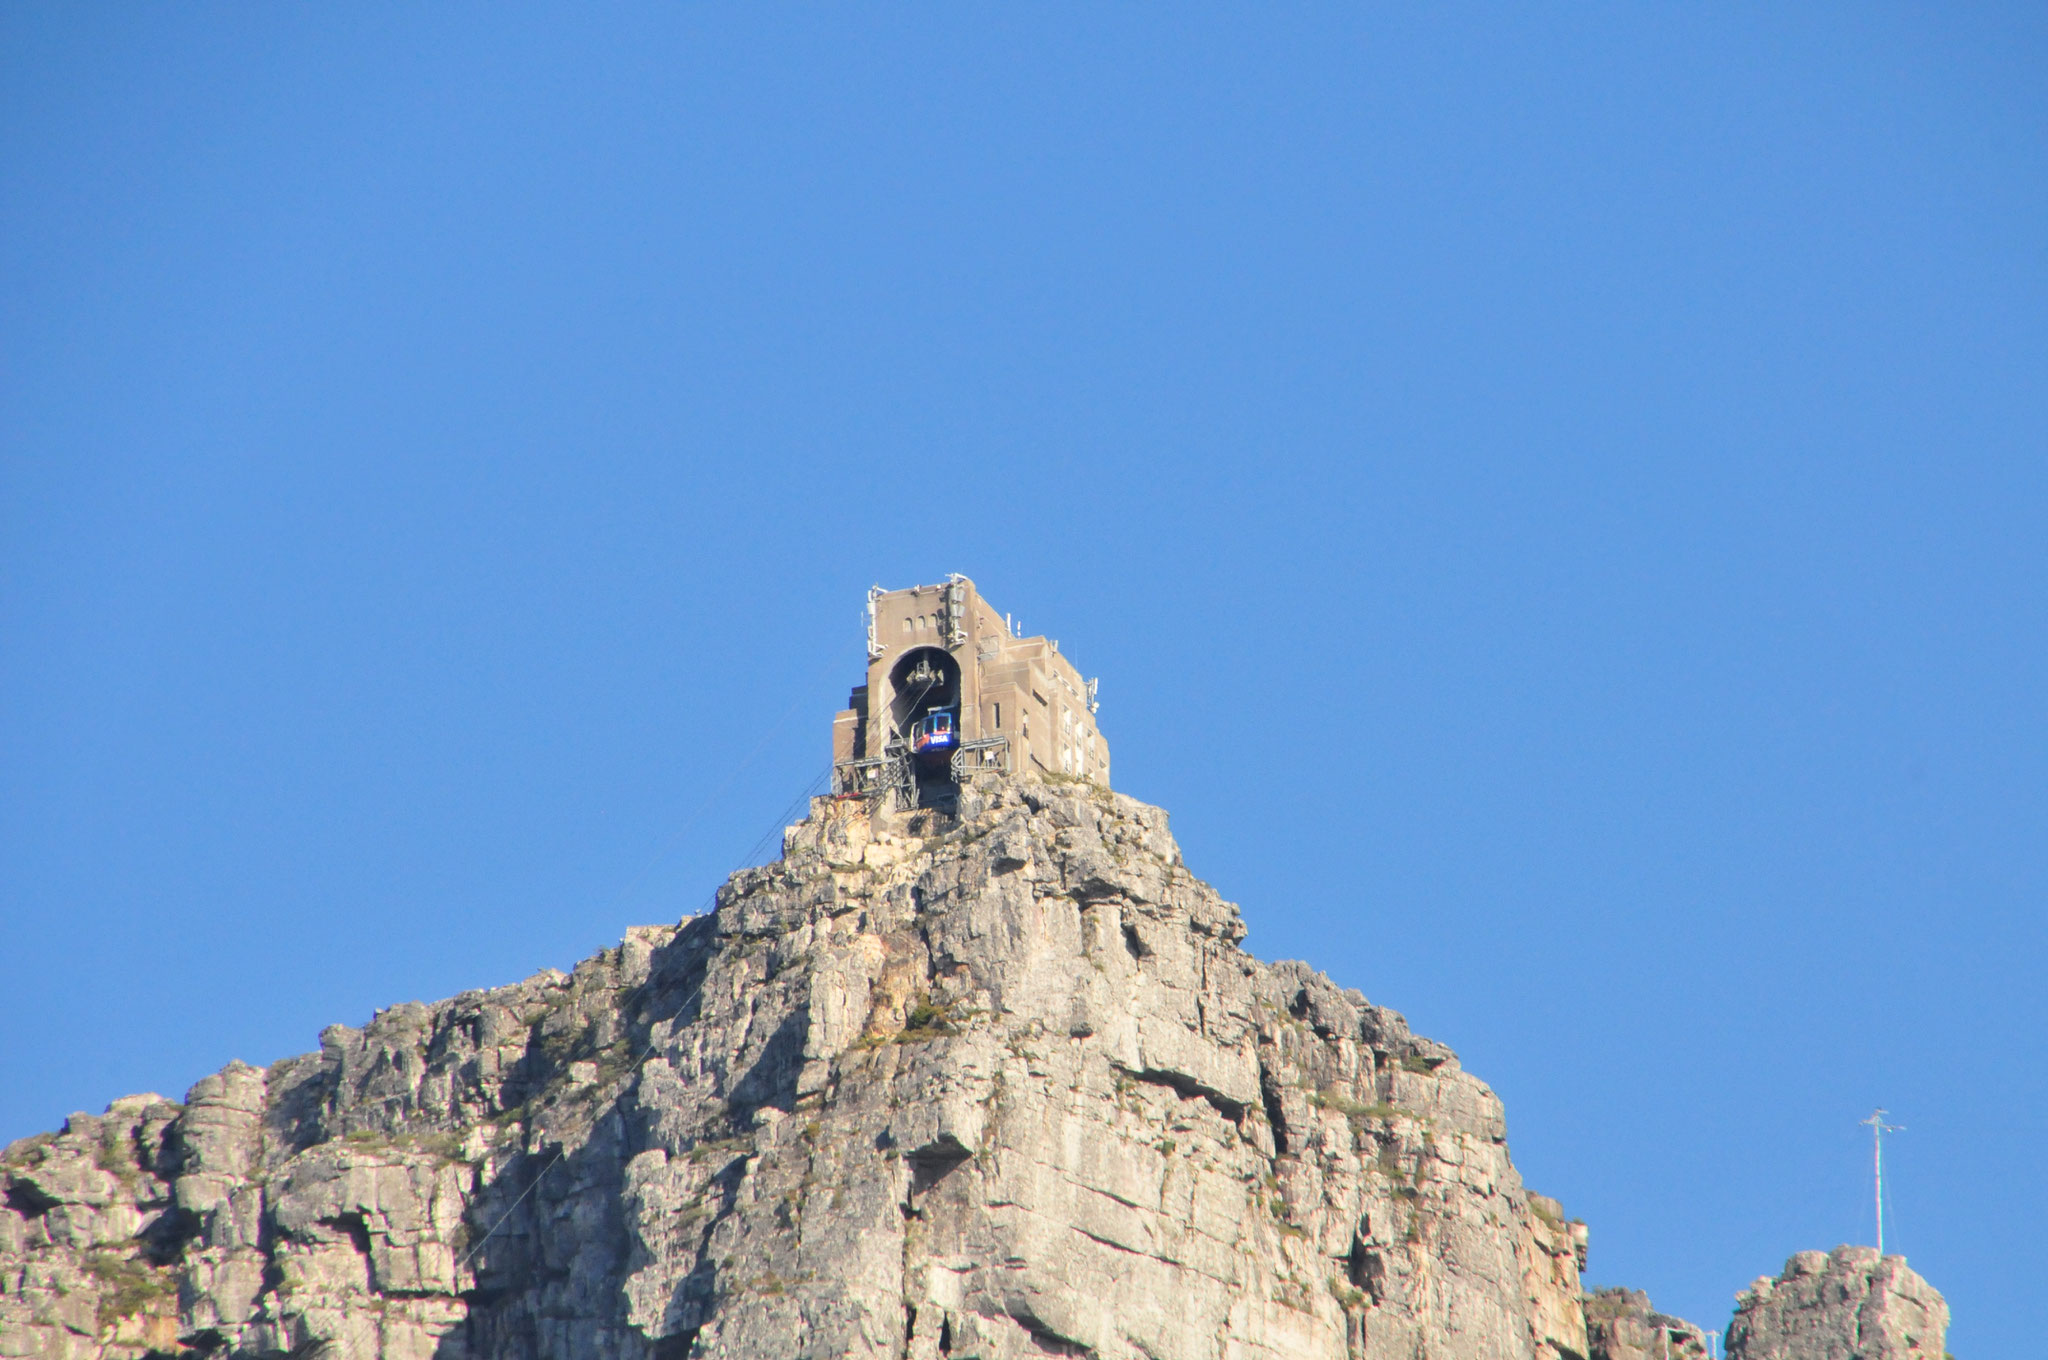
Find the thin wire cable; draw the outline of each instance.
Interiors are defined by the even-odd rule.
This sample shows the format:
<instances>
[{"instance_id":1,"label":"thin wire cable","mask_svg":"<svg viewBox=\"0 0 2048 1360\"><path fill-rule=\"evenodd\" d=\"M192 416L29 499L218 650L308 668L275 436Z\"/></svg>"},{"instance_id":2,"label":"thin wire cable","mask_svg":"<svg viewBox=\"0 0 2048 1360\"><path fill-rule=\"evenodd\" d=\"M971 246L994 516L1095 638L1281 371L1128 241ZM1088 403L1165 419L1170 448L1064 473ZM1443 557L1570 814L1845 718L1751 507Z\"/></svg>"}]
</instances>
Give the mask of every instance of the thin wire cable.
<instances>
[{"instance_id":1,"label":"thin wire cable","mask_svg":"<svg viewBox=\"0 0 2048 1360\"><path fill-rule=\"evenodd\" d=\"M549 1171L567 1155L567 1145L559 1148L555 1154L500 1217L471 1247L455 1264L454 1270L460 1271L517 1210L520 1204L537 1189Z\"/></svg>"},{"instance_id":2,"label":"thin wire cable","mask_svg":"<svg viewBox=\"0 0 2048 1360\"><path fill-rule=\"evenodd\" d=\"M787 713L737 765L710 798L618 895L623 898L709 809L737 777L741 770L759 754L805 696L800 696ZM827 765L782 812L771 827L741 856L741 861L719 886L746 867L770 839L787 828L789 816L806 803L830 779L836 767L835 761ZM456 1270L463 1269L541 1184L552 1168L566 1157L568 1149L565 1144L545 1163L518 1197L455 1263ZM672 1025L700 996L710 977L708 971L663 1025ZM633 1003L655 980L651 968L650 974L619 1002L619 1011L629 1013ZM632 1072L636 1072L657 1050L652 1041L655 1025L648 1026L649 1045L633 1061ZM913 699L905 712L912 713L943 677L935 676ZM713 891L706 910L716 905L718 888ZM901 727L891 722L897 736L903 735Z\"/></svg>"},{"instance_id":3,"label":"thin wire cable","mask_svg":"<svg viewBox=\"0 0 2048 1360\"><path fill-rule=\"evenodd\" d=\"M788 725L792 715L812 696L806 691L800 691L779 719L770 725L752 749L730 768L725 779L681 825L667 837L644 865L610 900L614 907L623 902L646 878L687 836L730 789L739 776ZM819 676L820 683L837 671L848 649L841 649Z\"/></svg>"},{"instance_id":4,"label":"thin wire cable","mask_svg":"<svg viewBox=\"0 0 2048 1360\"><path fill-rule=\"evenodd\" d=\"M940 683L942 676L935 676L919 693L906 709L906 717L913 715L917 712L917 706L932 689ZM905 735L904 729L892 721L891 725L895 736L900 737Z\"/></svg>"},{"instance_id":5,"label":"thin wire cable","mask_svg":"<svg viewBox=\"0 0 2048 1360\"><path fill-rule=\"evenodd\" d=\"M463 1269L538 1187L555 1165L566 1157L569 1148L563 1144L541 1168L521 1193L455 1263L455 1270ZM834 767L828 764L822 774L812 778L798 797L785 807L770 830L754 843L722 883L744 869L769 839L787 826L789 815L811 798L823 782L831 776ZM707 974L692 987L674 1013L662 1025L672 1025L700 997L711 975ZM621 1012L629 1013L633 1004L655 979L651 967L649 976L627 993L617 1006ZM649 1025L647 1046L633 1061L631 1071L635 1073L658 1050L652 1039L656 1026ZM714 890L707 906L715 906L718 888Z\"/></svg>"}]
</instances>

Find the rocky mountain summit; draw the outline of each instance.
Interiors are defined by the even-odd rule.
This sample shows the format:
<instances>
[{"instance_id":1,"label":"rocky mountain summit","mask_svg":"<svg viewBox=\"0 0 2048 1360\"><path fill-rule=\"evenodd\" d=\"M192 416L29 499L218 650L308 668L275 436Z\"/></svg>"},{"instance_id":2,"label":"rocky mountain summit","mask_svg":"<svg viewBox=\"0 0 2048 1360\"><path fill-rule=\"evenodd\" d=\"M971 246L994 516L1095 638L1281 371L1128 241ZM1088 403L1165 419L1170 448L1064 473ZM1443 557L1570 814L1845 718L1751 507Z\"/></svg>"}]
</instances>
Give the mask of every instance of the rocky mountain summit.
<instances>
[{"instance_id":1,"label":"rocky mountain summit","mask_svg":"<svg viewBox=\"0 0 2048 1360\"><path fill-rule=\"evenodd\" d=\"M774 863L733 876L707 915L640 931L574 969L326 1030L319 1051L259 1069L235 1062L176 1102L139 1095L7 1148L0 1166L0 1357L322 1356L337 1360L684 1360L688 1357L1185 1360L1327 1357L1541 1360L1695 1356L1689 1337L1633 1300L1581 1296L1586 1229L1524 1186L1508 1155L1501 1102L1444 1047L1300 963L1264 964L1244 952L1238 910L1186 870L1162 812L1079 780L1002 780L963 792L957 814L886 812L861 799L818 798ZM1825 1333L1808 1301L1854 1288L1879 1331L1905 1316L1897 1271L1840 1254L1752 1293L1739 1358L1921 1355L1922 1351L1797 1349Z\"/></svg>"},{"instance_id":2,"label":"rocky mountain summit","mask_svg":"<svg viewBox=\"0 0 2048 1360\"><path fill-rule=\"evenodd\" d=\"M1793 1255L1778 1278L1760 1278L1741 1294L1727 1336L1729 1360L1943 1360L1948 1310L1940 1294L1909 1268L1904 1258L1864 1247L1842 1246L1829 1253L1810 1251Z\"/></svg>"}]
</instances>

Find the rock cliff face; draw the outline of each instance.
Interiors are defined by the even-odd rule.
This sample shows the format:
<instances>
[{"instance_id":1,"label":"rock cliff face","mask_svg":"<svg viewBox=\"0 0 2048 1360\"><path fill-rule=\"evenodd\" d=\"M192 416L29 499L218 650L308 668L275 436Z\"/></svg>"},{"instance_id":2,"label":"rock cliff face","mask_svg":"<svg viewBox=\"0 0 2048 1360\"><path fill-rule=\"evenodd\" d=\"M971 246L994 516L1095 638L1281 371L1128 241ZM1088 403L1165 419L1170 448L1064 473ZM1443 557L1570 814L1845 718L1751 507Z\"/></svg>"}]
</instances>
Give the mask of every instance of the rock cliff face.
<instances>
[{"instance_id":1,"label":"rock cliff face","mask_svg":"<svg viewBox=\"0 0 2048 1360\"><path fill-rule=\"evenodd\" d=\"M1578 1284L1584 1229L1523 1187L1508 1155L1501 1104L1446 1048L1298 963L1262 964L1241 951L1238 911L1186 871L1160 811L1083 784L1006 783L965 799L958 820L819 799L776 863L734 876L710 915L644 931L574 970L326 1031L319 1051L260 1070L236 1063L193 1088L183 1105L138 1096L7 1149L0 1177L0 1356L319 1355L351 1360L855 1356L1172 1358L1333 1357L1554 1360L1588 1353Z\"/></svg>"},{"instance_id":2,"label":"rock cliff face","mask_svg":"<svg viewBox=\"0 0 2048 1360\"><path fill-rule=\"evenodd\" d=\"M1829 1253L1810 1251L1793 1255L1777 1279L1760 1278L1738 1298L1738 1309L1726 1335L1728 1360L1944 1360L1948 1310L1940 1294L1909 1268L1904 1258L1863 1247L1842 1246Z\"/></svg>"},{"instance_id":3,"label":"rock cliff face","mask_svg":"<svg viewBox=\"0 0 2048 1360\"><path fill-rule=\"evenodd\" d=\"M1685 1320L1654 1311L1646 1294L1638 1290L1615 1288L1600 1290L1584 1298L1583 1307L1588 1333L1589 1360L1714 1360L1703 1331Z\"/></svg>"}]
</instances>

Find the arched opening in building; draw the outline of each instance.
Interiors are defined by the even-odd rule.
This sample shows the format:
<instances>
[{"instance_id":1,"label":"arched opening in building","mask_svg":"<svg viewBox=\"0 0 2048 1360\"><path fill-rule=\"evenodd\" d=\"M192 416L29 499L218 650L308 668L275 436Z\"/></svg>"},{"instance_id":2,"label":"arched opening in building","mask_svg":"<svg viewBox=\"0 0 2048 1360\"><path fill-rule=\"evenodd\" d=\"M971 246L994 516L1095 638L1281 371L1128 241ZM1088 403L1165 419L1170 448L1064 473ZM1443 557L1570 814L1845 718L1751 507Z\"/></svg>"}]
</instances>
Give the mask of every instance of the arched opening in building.
<instances>
[{"instance_id":1,"label":"arched opening in building","mask_svg":"<svg viewBox=\"0 0 2048 1360\"><path fill-rule=\"evenodd\" d=\"M891 735L904 742L910 754L918 788L920 807L950 807L958 792L951 775L951 757L960 739L961 676L958 662L941 647L918 647L903 654L889 671Z\"/></svg>"},{"instance_id":2,"label":"arched opening in building","mask_svg":"<svg viewBox=\"0 0 2048 1360\"><path fill-rule=\"evenodd\" d=\"M919 647L904 653L890 671L891 702L890 715L893 733L907 736L914 725L935 710L948 710L957 714L960 700L960 668L954 658L940 647Z\"/></svg>"}]
</instances>

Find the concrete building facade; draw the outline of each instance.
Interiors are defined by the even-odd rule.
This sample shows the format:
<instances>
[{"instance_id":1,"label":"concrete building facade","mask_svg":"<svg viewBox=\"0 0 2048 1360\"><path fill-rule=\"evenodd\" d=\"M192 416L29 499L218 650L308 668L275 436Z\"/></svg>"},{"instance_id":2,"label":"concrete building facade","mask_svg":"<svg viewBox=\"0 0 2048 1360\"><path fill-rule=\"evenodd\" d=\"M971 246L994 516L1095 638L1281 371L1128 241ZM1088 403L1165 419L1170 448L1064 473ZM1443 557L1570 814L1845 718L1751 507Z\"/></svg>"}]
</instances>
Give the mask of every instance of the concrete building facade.
<instances>
[{"instance_id":1,"label":"concrete building facade","mask_svg":"<svg viewBox=\"0 0 2048 1360\"><path fill-rule=\"evenodd\" d=\"M970 579L954 574L943 583L869 592L865 620L868 662L865 682L851 691L848 707L834 717L835 786L839 792L893 792L907 806L941 804L965 780L992 775L1061 775L1109 785L1109 751L1097 727L1096 681L1086 680L1051 638L1018 636L1014 624L984 601ZM942 751L914 751L920 730L951 724Z\"/></svg>"}]
</instances>

